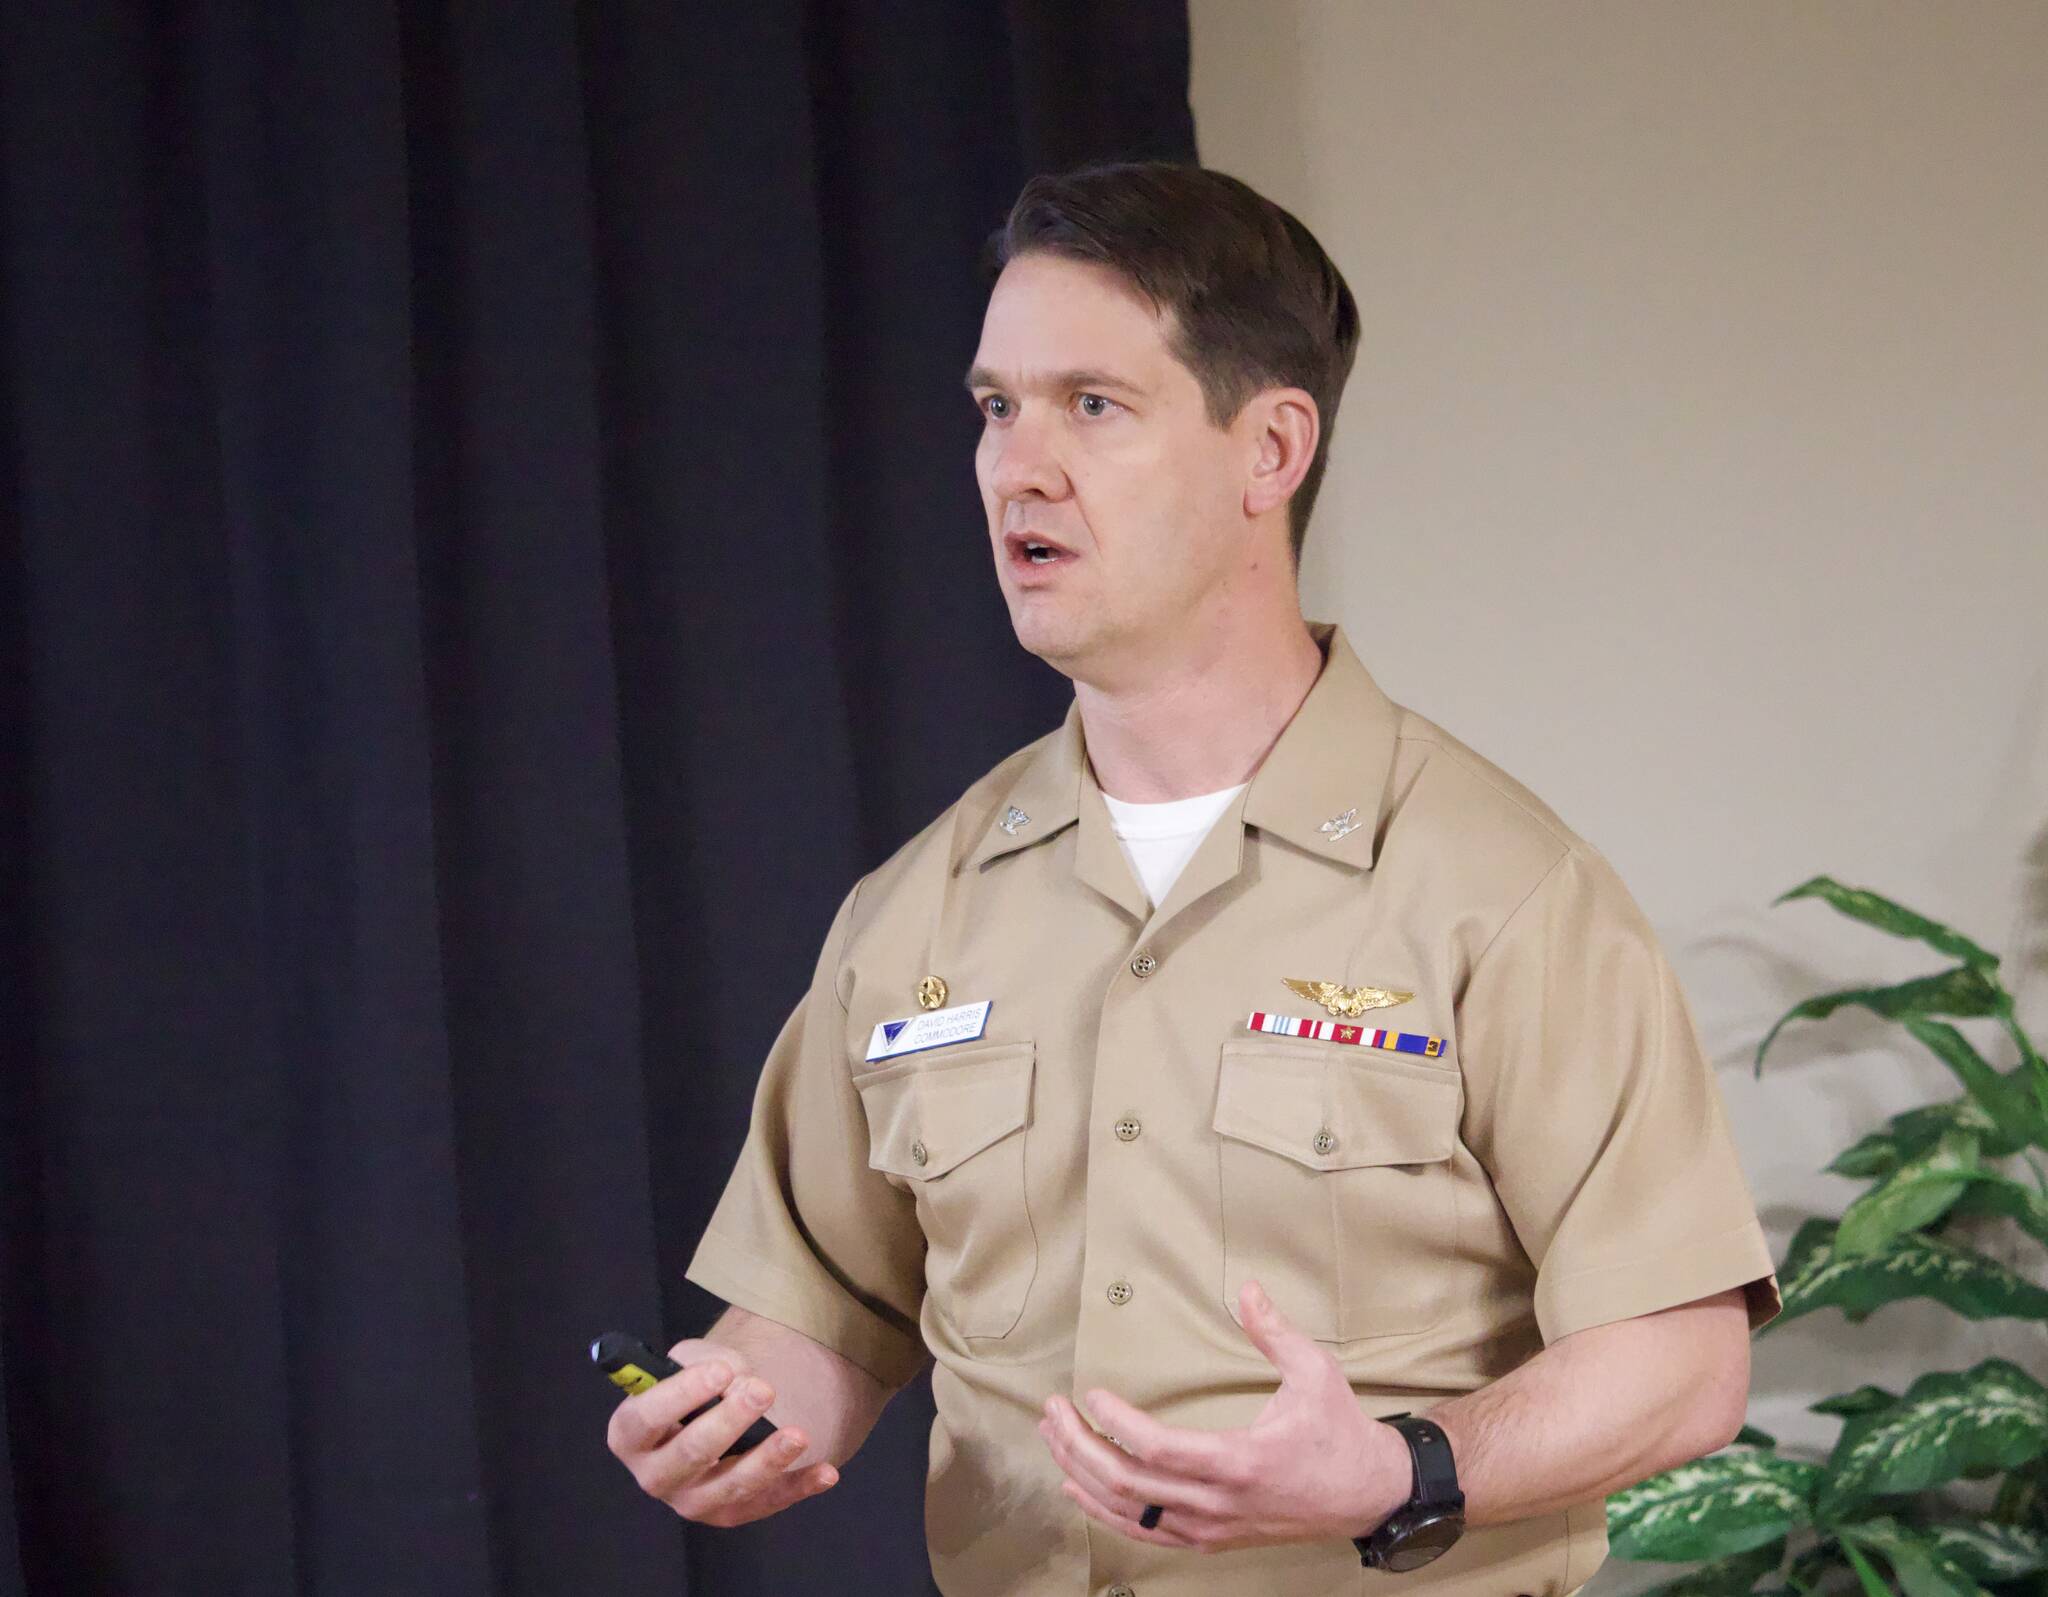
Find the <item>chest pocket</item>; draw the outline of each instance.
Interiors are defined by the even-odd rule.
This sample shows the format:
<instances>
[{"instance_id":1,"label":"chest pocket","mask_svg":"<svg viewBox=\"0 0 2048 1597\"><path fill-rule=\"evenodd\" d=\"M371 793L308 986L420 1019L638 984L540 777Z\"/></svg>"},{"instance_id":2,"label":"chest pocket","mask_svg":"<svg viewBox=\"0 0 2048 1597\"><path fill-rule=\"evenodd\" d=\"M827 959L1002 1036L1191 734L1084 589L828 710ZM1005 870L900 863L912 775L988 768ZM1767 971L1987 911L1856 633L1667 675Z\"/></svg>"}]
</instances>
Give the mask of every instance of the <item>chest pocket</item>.
<instances>
[{"instance_id":1,"label":"chest pocket","mask_svg":"<svg viewBox=\"0 0 2048 1597\"><path fill-rule=\"evenodd\" d=\"M1347 1045L1243 1040L1222 1045L1213 1128L1218 1135L1223 1241L1223 1301L1235 1319L1239 1287L1246 1277L1257 1279L1283 1313L1312 1338L1336 1342L1419 1331L1436 1324L1447 1305L1457 1234L1452 1158L1460 1109L1460 1078L1455 1070L1407 1063Z\"/></svg>"},{"instance_id":2,"label":"chest pocket","mask_svg":"<svg viewBox=\"0 0 2048 1597\"><path fill-rule=\"evenodd\" d=\"M1028 1210L1024 1157L1036 1047L1028 1041L943 1049L863 1072L855 1078L868 1121L871 1167L895 1178L913 1192L926 1241L926 1285L938 1310L964 1338L1006 1337L1019 1320L1037 1268L1037 1245Z\"/></svg>"}]
</instances>

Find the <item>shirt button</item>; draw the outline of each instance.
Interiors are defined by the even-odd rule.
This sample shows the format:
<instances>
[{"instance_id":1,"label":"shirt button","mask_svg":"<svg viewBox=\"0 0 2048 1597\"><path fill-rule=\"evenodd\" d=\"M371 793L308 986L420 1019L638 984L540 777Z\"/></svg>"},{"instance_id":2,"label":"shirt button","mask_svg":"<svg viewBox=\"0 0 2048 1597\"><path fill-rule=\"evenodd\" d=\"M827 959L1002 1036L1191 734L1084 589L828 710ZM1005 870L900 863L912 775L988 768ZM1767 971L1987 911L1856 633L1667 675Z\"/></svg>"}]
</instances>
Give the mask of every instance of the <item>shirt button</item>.
<instances>
[{"instance_id":1,"label":"shirt button","mask_svg":"<svg viewBox=\"0 0 2048 1597\"><path fill-rule=\"evenodd\" d=\"M1315 1135L1313 1143L1315 1152L1319 1155L1328 1155L1335 1151L1337 1144L1337 1137L1326 1127L1319 1130Z\"/></svg>"},{"instance_id":2,"label":"shirt button","mask_svg":"<svg viewBox=\"0 0 2048 1597\"><path fill-rule=\"evenodd\" d=\"M1106 1597L1135 1597L1134 1588L1127 1584L1119 1582L1111 1586L1107 1589Z\"/></svg>"},{"instance_id":3,"label":"shirt button","mask_svg":"<svg viewBox=\"0 0 2048 1597\"><path fill-rule=\"evenodd\" d=\"M921 1167L928 1162L928 1150L921 1140L913 1142L910 1152L913 1162Z\"/></svg>"},{"instance_id":4,"label":"shirt button","mask_svg":"<svg viewBox=\"0 0 2048 1597\"><path fill-rule=\"evenodd\" d=\"M1132 960L1129 967L1134 975L1141 979L1147 977L1157 969L1157 960L1148 952L1141 951Z\"/></svg>"},{"instance_id":5,"label":"shirt button","mask_svg":"<svg viewBox=\"0 0 2048 1597\"><path fill-rule=\"evenodd\" d=\"M1108 1300L1112 1305L1121 1306L1129 1302L1133 1294L1133 1289L1127 1281L1119 1279L1109 1285L1106 1293Z\"/></svg>"},{"instance_id":6,"label":"shirt button","mask_svg":"<svg viewBox=\"0 0 2048 1597\"><path fill-rule=\"evenodd\" d=\"M1141 1124L1135 1117L1126 1117L1116 1122L1114 1129L1118 1139L1128 1143L1135 1140L1141 1133Z\"/></svg>"}]
</instances>

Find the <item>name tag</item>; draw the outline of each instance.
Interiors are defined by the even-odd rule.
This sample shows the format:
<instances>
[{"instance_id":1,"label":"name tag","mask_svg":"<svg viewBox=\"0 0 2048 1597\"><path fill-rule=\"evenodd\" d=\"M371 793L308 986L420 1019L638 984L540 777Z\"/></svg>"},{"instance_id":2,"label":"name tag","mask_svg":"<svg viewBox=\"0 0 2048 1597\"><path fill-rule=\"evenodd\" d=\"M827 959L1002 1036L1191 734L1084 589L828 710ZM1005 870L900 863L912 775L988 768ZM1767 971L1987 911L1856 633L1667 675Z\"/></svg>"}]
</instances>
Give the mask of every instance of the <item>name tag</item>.
<instances>
[{"instance_id":1,"label":"name tag","mask_svg":"<svg viewBox=\"0 0 2048 1597\"><path fill-rule=\"evenodd\" d=\"M978 1039L984 1034L992 1000L935 1010L905 1019L880 1022L874 1029L865 1059L871 1063L936 1047Z\"/></svg>"}]
</instances>

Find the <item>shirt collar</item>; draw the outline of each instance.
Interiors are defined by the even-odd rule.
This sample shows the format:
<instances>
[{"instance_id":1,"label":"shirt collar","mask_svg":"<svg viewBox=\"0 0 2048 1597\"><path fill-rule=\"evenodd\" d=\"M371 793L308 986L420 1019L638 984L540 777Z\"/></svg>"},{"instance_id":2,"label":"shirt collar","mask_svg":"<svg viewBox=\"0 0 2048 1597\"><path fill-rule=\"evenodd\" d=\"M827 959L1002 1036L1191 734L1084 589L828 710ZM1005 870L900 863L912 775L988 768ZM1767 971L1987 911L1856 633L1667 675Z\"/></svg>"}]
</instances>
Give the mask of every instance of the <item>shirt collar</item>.
<instances>
[{"instance_id":1,"label":"shirt collar","mask_svg":"<svg viewBox=\"0 0 2048 1597\"><path fill-rule=\"evenodd\" d=\"M1324 665L1309 692L1253 776L1242 802L1242 821L1306 851L1358 869L1370 869L1375 856L1383 796L1394 751L1400 709L1380 690L1336 624L1310 621L1308 631L1325 653ZM1059 729L1047 737L997 802L967 863L974 866L1048 839L1078 819L1089 772L1078 700L1074 701Z\"/></svg>"},{"instance_id":2,"label":"shirt collar","mask_svg":"<svg viewBox=\"0 0 2048 1597\"><path fill-rule=\"evenodd\" d=\"M1325 668L1255 774L1246 797L1244 821L1313 854L1366 870L1376 857L1382 802L1393 757L1401 711L1379 688L1336 624L1312 621L1309 631L1326 653Z\"/></svg>"},{"instance_id":3,"label":"shirt collar","mask_svg":"<svg viewBox=\"0 0 2048 1597\"><path fill-rule=\"evenodd\" d=\"M1000 796L967 863L976 867L991 859L1045 841L1078 818L1083 774L1086 768L1085 746L1078 699L1070 702L1063 724L1040 742L1035 754L1027 761L1014 781Z\"/></svg>"}]
</instances>

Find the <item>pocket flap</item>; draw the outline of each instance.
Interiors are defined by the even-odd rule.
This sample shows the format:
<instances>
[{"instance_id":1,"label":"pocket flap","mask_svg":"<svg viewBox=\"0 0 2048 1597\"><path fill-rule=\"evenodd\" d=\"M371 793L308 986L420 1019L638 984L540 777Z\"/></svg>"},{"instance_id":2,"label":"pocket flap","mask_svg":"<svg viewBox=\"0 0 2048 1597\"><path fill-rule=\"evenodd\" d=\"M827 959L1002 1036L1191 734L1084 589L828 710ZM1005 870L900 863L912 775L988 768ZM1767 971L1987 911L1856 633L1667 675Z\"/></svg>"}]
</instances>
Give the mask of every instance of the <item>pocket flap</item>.
<instances>
[{"instance_id":1,"label":"pocket flap","mask_svg":"<svg viewBox=\"0 0 2048 1597\"><path fill-rule=\"evenodd\" d=\"M1028 1041L941 1052L937 1057L916 1058L855 1076L868 1119L871 1168L922 1182L942 1176L968 1158L1027 1125L1036 1043Z\"/></svg>"},{"instance_id":2,"label":"pocket flap","mask_svg":"<svg viewBox=\"0 0 2048 1597\"><path fill-rule=\"evenodd\" d=\"M1346 1057L1362 1051L1341 1045L1242 1041L1223 1044L1213 1128L1220 1134L1264 1148L1315 1170L1428 1163L1450 1159L1454 1149L1459 1116L1460 1078L1456 1072L1386 1059Z\"/></svg>"}]
</instances>

